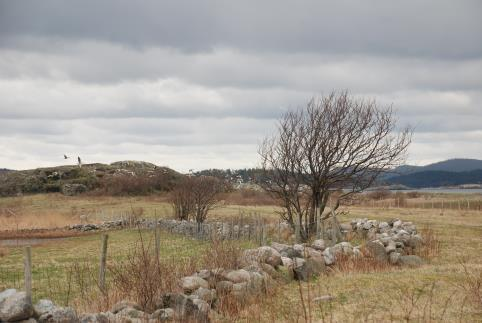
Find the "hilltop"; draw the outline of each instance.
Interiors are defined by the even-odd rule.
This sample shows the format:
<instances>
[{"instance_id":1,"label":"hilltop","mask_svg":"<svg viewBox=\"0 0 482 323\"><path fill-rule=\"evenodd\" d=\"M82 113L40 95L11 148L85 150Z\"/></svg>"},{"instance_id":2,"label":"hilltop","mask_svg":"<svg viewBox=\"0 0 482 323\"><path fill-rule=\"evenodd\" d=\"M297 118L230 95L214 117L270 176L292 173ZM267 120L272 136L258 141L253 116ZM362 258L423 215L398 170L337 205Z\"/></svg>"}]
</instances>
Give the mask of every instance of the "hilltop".
<instances>
[{"instance_id":1,"label":"hilltop","mask_svg":"<svg viewBox=\"0 0 482 323\"><path fill-rule=\"evenodd\" d=\"M120 161L109 164L94 163L84 165L80 168L76 165L66 165L28 170L12 171L6 171L0 172L0 196L10 196L20 194L27 194L53 192L60 192L67 187L74 185L82 191L96 191L102 194L118 195L123 194L129 194L136 195L159 191L169 190L182 175L172 169L155 165L151 163L136 161Z\"/></svg>"}]
</instances>

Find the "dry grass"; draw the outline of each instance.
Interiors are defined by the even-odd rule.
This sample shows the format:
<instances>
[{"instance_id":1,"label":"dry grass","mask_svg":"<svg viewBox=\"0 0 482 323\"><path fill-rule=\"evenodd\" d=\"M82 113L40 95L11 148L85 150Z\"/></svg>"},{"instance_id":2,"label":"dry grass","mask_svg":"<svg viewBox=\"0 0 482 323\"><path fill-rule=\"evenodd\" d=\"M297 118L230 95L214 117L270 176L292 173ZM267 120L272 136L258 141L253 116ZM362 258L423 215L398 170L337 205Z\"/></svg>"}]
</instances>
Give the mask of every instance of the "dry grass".
<instances>
[{"instance_id":1,"label":"dry grass","mask_svg":"<svg viewBox=\"0 0 482 323\"><path fill-rule=\"evenodd\" d=\"M9 254L9 250L7 248L1 247L0 248L0 258L7 256Z\"/></svg>"},{"instance_id":2,"label":"dry grass","mask_svg":"<svg viewBox=\"0 0 482 323\"><path fill-rule=\"evenodd\" d=\"M140 305L142 309L149 312L153 312L158 301L163 293L178 291L179 287L177 283L181 277L190 275L196 271L196 264L194 258L190 258L183 260L165 262L159 259L154 252L153 246L144 240L141 234L138 239L136 246L127 256L125 260L117 261L110 264L109 269L111 276L111 288L113 293L120 296L124 299L130 299Z\"/></svg>"},{"instance_id":3,"label":"dry grass","mask_svg":"<svg viewBox=\"0 0 482 323\"><path fill-rule=\"evenodd\" d=\"M480 306L482 231L482 213L477 211L428 209L390 208L386 209L356 206L342 208L349 213L340 217L340 221L347 221L353 218L362 217L383 220L398 218L416 223L427 244L417 253L430 261L421 268L382 268L368 260L358 263L341 259L333 272L308 284L286 283L273 287L267 297L252 298L247 306L238 306L233 300L225 299L221 311L213 316L213 320L221 322L303 322L310 321L337 322L385 322L389 321L432 322L482 322L482 310ZM145 217L170 216L170 207L159 197L125 198L63 197L55 194L27 197L23 197L22 208L23 214L41 214L41 212L54 210L60 214L69 215L90 212L93 219L103 219L102 210L128 210L132 207L143 208ZM39 263L40 267L54 263L61 263L80 254L92 254L91 264L97 265L98 240L91 236L65 240L62 244L34 247L34 263ZM236 266L230 253L236 253L237 245L212 246L193 249L193 241L187 240L181 247L169 251L176 259L180 255L207 254L198 258L199 266L217 267L223 265ZM229 205L214 211L211 218L228 221L243 214L259 214L266 222L277 223L276 206L249 206ZM126 243L131 244L136 233L128 232L112 233L112 252L126 255ZM2 257L0 268L11 267L21 273L21 250L7 248L9 255ZM83 307L93 309L95 305L106 309L107 303L102 304L102 295L97 292L80 297L72 291L70 300L88 299L93 301ZM88 269L62 270L62 277L88 276ZM0 200L0 208L6 206L13 208L18 198ZM327 294L335 296L330 302L314 302L313 298ZM77 292L80 279L71 278L71 289ZM111 292L109 302L122 298L122 293ZM162 245L168 248L176 238L168 236ZM463 267L456 259L466 259ZM49 293L43 292L36 295L45 297ZM58 273L54 271L50 277L58 277ZM427 197L419 196L421 203ZM95 271L91 283L95 284ZM69 284L63 284L66 291ZM244 220L248 221L249 217L245 215Z\"/></svg>"},{"instance_id":4,"label":"dry grass","mask_svg":"<svg viewBox=\"0 0 482 323\"><path fill-rule=\"evenodd\" d=\"M48 212L39 212L36 214L20 214L13 216L0 216L0 227L3 230L22 230L34 228L39 229L45 229L60 228L68 226L80 222L78 218L69 216L63 214Z\"/></svg>"}]
</instances>

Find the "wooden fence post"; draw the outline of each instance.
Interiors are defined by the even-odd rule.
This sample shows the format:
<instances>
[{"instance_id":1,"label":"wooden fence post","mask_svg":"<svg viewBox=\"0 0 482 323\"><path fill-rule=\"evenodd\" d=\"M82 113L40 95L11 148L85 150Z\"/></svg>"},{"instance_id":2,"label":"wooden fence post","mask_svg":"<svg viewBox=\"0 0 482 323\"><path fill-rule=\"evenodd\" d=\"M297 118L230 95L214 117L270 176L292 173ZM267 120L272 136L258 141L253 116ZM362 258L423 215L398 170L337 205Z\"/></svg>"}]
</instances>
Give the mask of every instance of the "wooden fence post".
<instances>
[{"instance_id":1,"label":"wooden fence post","mask_svg":"<svg viewBox=\"0 0 482 323\"><path fill-rule=\"evenodd\" d=\"M108 236L107 234L103 234L101 238L101 254L100 258L99 279L99 287L104 294L105 291L105 286L106 266L107 252Z\"/></svg>"},{"instance_id":2,"label":"wooden fence post","mask_svg":"<svg viewBox=\"0 0 482 323\"><path fill-rule=\"evenodd\" d=\"M160 230L159 225L157 222L154 231L155 229L155 248L156 260L159 261L160 257Z\"/></svg>"},{"instance_id":3,"label":"wooden fence post","mask_svg":"<svg viewBox=\"0 0 482 323\"><path fill-rule=\"evenodd\" d=\"M31 248L30 246L26 246L24 250L24 277L25 289L27 301L31 306L32 304L32 271L31 252Z\"/></svg>"}]
</instances>

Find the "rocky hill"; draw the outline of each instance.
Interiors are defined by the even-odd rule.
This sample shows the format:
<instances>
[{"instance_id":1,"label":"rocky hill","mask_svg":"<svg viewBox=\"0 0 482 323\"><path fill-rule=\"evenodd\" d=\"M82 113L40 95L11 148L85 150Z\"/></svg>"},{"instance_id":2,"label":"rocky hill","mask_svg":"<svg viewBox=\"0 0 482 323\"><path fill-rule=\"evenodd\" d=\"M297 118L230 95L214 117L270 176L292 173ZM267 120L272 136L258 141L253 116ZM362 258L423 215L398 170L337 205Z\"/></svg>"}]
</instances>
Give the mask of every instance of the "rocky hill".
<instances>
[{"instance_id":1,"label":"rocky hill","mask_svg":"<svg viewBox=\"0 0 482 323\"><path fill-rule=\"evenodd\" d=\"M182 175L173 170L166 167L160 167L150 163L135 161L120 161L109 164L86 164L81 167L69 165L28 170L0 172L0 196L10 196L14 195L53 192L63 192L69 195L85 191L96 191L101 194L118 195L127 194L132 195L145 194L157 191L168 191Z\"/></svg>"}]
</instances>

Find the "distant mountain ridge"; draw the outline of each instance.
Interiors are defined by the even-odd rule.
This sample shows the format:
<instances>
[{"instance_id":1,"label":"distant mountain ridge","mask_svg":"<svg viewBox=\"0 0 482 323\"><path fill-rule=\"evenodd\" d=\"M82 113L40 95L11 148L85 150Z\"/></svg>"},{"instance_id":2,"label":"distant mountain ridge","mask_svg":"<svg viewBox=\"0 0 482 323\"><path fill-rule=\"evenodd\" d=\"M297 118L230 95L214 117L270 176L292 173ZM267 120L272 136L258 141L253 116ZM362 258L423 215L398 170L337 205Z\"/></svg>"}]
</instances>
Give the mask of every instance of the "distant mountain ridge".
<instances>
[{"instance_id":1,"label":"distant mountain ridge","mask_svg":"<svg viewBox=\"0 0 482 323\"><path fill-rule=\"evenodd\" d=\"M391 178L388 180L389 184L399 184L413 188L426 188L433 187L456 186L471 184L482 184L482 170L472 170L474 171L462 172L432 171L425 171L412 173Z\"/></svg>"},{"instance_id":2,"label":"distant mountain ridge","mask_svg":"<svg viewBox=\"0 0 482 323\"><path fill-rule=\"evenodd\" d=\"M458 172L468 172L476 170L482 169L482 160L474 159L467 159L458 158L454 159L450 159L434 163L424 166L403 165L393 170L392 174L399 175L404 175L413 173L417 172L428 171L435 171Z\"/></svg>"},{"instance_id":3,"label":"distant mountain ridge","mask_svg":"<svg viewBox=\"0 0 482 323\"><path fill-rule=\"evenodd\" d=\"M393 185L399 184L414 188L438 187L449 186L458 186L466 184L482 184L482 160L472 159L451 159L423 166L416 166L406 165L399 167L391 172L382 177L381 181Z\"/></svg>"}]
</instances>

